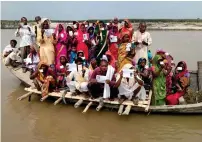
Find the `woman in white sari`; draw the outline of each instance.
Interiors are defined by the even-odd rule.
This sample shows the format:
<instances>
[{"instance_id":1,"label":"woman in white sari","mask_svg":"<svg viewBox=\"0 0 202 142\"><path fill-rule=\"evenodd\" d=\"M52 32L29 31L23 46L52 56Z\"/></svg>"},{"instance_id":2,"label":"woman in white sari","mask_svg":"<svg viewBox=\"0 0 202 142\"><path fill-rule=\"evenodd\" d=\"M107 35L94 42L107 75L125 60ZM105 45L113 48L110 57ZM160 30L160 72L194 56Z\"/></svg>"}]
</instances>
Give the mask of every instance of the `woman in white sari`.
<instances>
[{"instance_id":1,"label":"woman in white sari","mask_svg":"<svg viewBox=\"0 0 202 142\"><path fill-rule=\"evenodd\" d=\"M118 98L119 96L120 100L119 99L120 104L124 102L124 101L128 99L129 100L133 99L133 101L137 100L145 100L146 98L146 92L143 85L144 83L138 75L137 75L134 70L134 77L129 78L123 77L123 69L134 69L132 65L130 64L126 64L122 69L122 71L117 76L116 88L117 86L119 90Z\"/></svg>"}]
</instances>

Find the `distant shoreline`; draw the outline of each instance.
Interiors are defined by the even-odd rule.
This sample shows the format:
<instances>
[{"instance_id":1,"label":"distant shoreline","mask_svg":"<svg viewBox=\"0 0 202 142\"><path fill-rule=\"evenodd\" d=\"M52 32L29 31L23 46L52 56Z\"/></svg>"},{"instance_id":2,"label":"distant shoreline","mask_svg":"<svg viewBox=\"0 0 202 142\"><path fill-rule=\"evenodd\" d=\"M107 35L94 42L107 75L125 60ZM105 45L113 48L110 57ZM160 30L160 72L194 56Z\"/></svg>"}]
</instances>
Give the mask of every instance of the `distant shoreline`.
<instances>
[{"instance_id":1,"label":"distant shoreline","mask_svg":"<svg viewBox=\"0 0 202 142\"><path fill-rule=\"evenodd\" d=\"M195 21L177 21L179 22L174 21L170 21L162 22L164 21L158 22L160 21L150 22L146 22L147 24L147 29L150 30L191 30L202 31L202 20L197 21L199 22ZM17 29L18 25L18 21L11 21L1 20L1 29ZM64 23L66 27L68 25L69 25L71 21L52 21L51 26L51 27L55 27L58 23ZM139 22L137 21L132 23L134 24L133 25L134 29L137 29ZM33 20L32 22L28 22L32 24L33 24ZM91 21L89 22L93 22L95 21ZM106 22L108 22L107 20Z\"/></svg>"}]
</instances>

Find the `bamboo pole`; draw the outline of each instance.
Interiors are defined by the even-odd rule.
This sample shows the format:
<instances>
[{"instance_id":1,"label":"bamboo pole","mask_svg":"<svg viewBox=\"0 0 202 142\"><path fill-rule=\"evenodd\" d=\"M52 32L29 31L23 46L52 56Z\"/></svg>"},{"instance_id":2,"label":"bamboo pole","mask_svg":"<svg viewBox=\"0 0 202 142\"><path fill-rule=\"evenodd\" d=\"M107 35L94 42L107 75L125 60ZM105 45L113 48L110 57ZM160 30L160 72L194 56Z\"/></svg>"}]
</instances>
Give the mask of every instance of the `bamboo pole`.
<instances>
[{"instance_id":1,"label":"bamboo pole","mask_svg":"<svg viewBox=\"0 0 202 142\"><path fill-rule=\"evenodd\" d=\"M104 105L102 102L101 105L100 103L96 109L96 111L100 111L101 109Z\"/></svg>"},{"instance_id":2,"label":"bamboo pole","mask_svg":"<svg viewBox=\"0 0 202 142\"><path fill-rule=\"evenodd\" d=\"M123 111L124 105L121 105L119 106L118 115L122 115Z\"/></svg>"},{"instance_id":3,"label":"bamboo pole","mask_svg":"<svg viewBox=\"0 0 202 142\"><path fill-rule=\"evenodd\" d=\"M77 108L83 103L83 99L78 100L75 104L74 107Z\"/></svg>"},{"instance_id":4,"label":"bamboo pole","mask_svg":"<svg viewBox=\"0 0 202 142\"><path fill-rule=\"evenodd\" d=\"M23 95L16 99L20 101L32 95L32 92L29 92Z\"/></svg>"},{"instance_id":5,"label":"bamboo pole","mask_svg":"<svg viewBox=\"0 0 202 142\"><path fill-rule=\"evenodd\" d=\"M54 105L56 105L62 101L62 97L58 99L54 102Z\"/></svg>"},{"instance_id":6,"label":"bamboo pole","mask_svg":"<svg viewBox=\"0 0 202 142\"><path fill-rule=\"evenodd\" d=\"M198 81L199 91L202 91L202 61L198 61Z\"/></svg>"},{"instance_id":7,"label":"bamboo pole","mask_svg":"<svg viewBox=\"0 0 202 142\"><path fill-rule=\"evenodd\" d=\"M132 107L133 106L129 105L125 108L125 111L121 114L124 115L129 115L130 111Z\"/></svg>"},{"instance_id":8,"label":"bamboo pole","mask_svg":"<svg viewBox=\"0 0 202 142\"><path fill-rule=\"evenodd\" d=\"M87 106L85 108L82 113L86 113L89 108L92 104L94 102L89 102Z\"/></svg>"},{"instance_id":9,"label":"bamboo pole","mask_svg":"<svg viewBox=\"0 0 202 142\"><path fill-rule=\"evenodd\" d=\"M149 95L147 107L145 108L145 112L148 112L150 106L152 94L152 91L150 89Z\"/></svg>"},{"instance_id":10,"label":"bamboo pole","mask_svg":"<svg viewBox=\"0 0 202 142\"><path fill-rule=\"evenodd\" d=\"M50 96L47 95L43 97L39 100L42 102L48 98Z\"/></svg>"}]
</instances>

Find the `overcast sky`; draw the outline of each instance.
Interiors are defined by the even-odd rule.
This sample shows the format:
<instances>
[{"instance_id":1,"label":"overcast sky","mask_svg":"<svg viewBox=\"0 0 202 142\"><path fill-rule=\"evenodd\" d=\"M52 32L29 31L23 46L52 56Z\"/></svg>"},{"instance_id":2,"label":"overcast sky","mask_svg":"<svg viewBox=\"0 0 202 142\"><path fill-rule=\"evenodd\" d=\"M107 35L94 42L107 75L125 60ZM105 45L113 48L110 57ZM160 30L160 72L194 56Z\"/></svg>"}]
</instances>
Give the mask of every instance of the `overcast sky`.
<instances>
[{"instance_id":1,"label":"overcast sky","mask_svg":"<svg viewBox=\"0 0 202 142\"><path fill-rule=\"evenodd\" d=\"M35 16L40 15L41 17L45 17L49 18L53 20L73 20L96 19L111 19L116 16L116 17L121 18L151 18L151 19L162 18L172 19L201 18L202 20L202 1L196 2L139 2L133 1L135 2L55 2L57 1L43 2L38 1L32 2L16 2L14 1L10 2L3 1L1 4L1 20L17 20L24 16L28 18L28 20L33 20Z\"/></svg>"}]
</instances>

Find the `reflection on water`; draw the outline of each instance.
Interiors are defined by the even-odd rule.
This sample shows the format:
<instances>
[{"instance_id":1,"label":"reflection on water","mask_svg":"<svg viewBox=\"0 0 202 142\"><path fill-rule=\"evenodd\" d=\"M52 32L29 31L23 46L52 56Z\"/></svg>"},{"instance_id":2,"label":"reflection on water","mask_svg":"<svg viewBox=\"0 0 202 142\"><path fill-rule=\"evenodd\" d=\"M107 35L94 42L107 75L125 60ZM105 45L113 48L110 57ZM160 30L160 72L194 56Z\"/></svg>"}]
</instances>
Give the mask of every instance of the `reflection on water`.
<instances>
[{"instance_id":1,"label":"reflection on water","mask_svg":"<svg viewBox=\"0 0 202 142\"><path fill-rule=\"evenodd\" d=\"M151 114L148 116L144 114L138 114L134 113L127 116L118 116L117 111L103 110L100 112L96 112L95 109L89 109L86 114L82 114L83 107L75 109L72 104L65 105L63 104L53 105L54 100L50 99L44 102L40 102L38 96L33 96L31 103L27 100L17 101L17 98L25 93L23 87L17 79L2 65L1 103L2 113L2 141L5 142L80 142L112 142L110 141L119 142L143 142L147 141L154 142L182 142L198 142L202 140L202 116L182 116L160 115L155 115ZM202 34L198 32L188 32L186 35L182 34L187 32L174 33L160 32L153 31L152 34L154 42L152 48L159 43L163 45L164 41L174 41L168 44L165 44L170 46L176 44L178 45L177 53L182 49L189 49L191 51L189 47L181 46L176 38L181 34L183 36L178 38L187 37L191 37L190 40L194 40L196 45L191 48L201 50L200 45L201 40L199 40ZM2 37L3 41L2 45L6 45L9 38L7 37ZM198 58L199 54L194 49L192 53L197 53L194 57ZM199 59L191 58L192 57L186 59L192 61ZM171 36L175 37L172 40L167 37ZM158 34L162 34L166 39L162 36L158 36ZM191 39L194 35L195 39ZM175 49L171 52L174 53ZM186 39L184 43L187 43ZM183 56L180 53L179 56Z\"/></svg>"}]
</instances>

